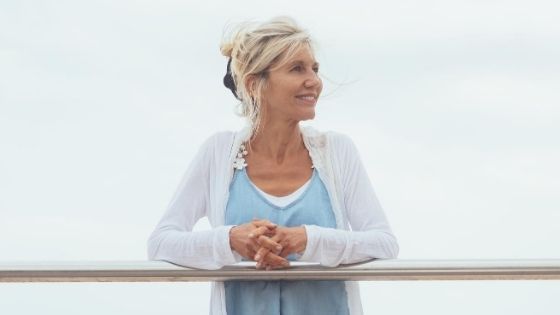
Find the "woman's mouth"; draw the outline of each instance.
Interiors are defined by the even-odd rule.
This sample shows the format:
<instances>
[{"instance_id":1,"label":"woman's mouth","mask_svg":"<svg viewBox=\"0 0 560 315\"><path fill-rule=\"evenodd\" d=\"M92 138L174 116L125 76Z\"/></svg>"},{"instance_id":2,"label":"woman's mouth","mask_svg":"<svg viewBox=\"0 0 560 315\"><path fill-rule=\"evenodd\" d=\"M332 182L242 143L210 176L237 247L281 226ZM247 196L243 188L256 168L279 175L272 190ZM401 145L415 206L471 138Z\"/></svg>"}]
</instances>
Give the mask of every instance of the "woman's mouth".
<instances>
[{"instance_id":1,"label":"woman's mouth","mask_svg":"<svg viewBox=\"0 0 560 315\"><path fill-rule=\"evenodd\" d=\"M299 95L295 97L302 102L307 105L315 105L317 99L316 95L311 94L308 94L304 95Z\"/></svg>"}]
</instances>

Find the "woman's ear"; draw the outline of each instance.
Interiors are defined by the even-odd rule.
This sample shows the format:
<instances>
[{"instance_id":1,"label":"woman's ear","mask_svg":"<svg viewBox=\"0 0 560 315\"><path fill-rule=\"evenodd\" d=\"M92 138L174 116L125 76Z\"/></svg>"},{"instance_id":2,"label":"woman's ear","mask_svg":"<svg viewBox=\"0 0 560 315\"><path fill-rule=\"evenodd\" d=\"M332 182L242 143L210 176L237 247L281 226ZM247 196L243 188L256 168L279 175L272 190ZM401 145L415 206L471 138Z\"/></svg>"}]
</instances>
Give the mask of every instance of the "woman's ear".
<instances>
[{"instance_id":1,"label":"woman's ear","mask_svg":"<svg viewBox=\"0 0 560 315\"><path fill-rule=\"evenodd\" d=\"M256 85L256 76L252 74L246 77L244 82L246 89L246 91L250 97L253 97L255 93Z\"/></svg>"}]
</instances>

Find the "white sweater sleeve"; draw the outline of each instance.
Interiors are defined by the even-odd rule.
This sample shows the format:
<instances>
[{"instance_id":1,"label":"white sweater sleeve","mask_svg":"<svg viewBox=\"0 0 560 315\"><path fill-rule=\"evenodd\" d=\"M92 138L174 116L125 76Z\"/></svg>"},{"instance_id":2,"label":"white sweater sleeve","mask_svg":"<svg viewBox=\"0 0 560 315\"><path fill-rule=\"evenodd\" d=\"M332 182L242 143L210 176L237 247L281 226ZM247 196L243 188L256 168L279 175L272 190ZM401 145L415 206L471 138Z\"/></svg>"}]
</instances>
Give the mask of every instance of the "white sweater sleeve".
<instances>
[{"instance_id":1,"label":"white sweater sleeve","mask_svg":"<svg viewBox=\"0 0 560 315\"><path fill-rule=\"evenodd\" d=\"M398 245L396 239L391 230L384 213L374 191L371 183L354 144L347 136L337 135L332 137L330 156L331 156L335 175L339 184L342 196L338 196L351 228L351 231L321 227L313 225L305 226L307 234L307 247L299 260L304 261L318 262L322 265L335 267L341 264L355 263L374 258L395 258L398 253Z\"/></svg>"},{"instance_id":2,"label":"white sweater sleeve","mask_svg":"<svg viewBox=\"0 0 560 315\"><path fill-rule=\"evenodd\" d=\"M180 184L165 213L148 240L148 259L153 260L162 260L189 267L205 269L219 269L225 265L237 263L240 257L232 252L229 242L229 231L232 226L222 226L206 231L192 231L194 225L202 217L207 215L209 204L209 193L210 168L214 160L213 147L215 139L211 138L204 143L184 175Z\"/></svg>"}]
</instances>

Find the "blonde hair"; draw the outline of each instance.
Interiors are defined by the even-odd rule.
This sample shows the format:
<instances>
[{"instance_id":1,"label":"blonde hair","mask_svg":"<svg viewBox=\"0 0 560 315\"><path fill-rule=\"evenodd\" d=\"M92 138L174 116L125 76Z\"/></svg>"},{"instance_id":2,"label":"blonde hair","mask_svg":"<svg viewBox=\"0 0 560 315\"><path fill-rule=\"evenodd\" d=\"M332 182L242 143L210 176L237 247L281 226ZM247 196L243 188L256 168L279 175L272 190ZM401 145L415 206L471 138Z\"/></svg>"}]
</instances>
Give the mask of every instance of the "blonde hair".
<instances>
[{"instance_id":1,"label":"blonde hair","mask_svg":"<svg viewBox=\"0 0 560 315\"><path fill-rule=\"evenodd\" d=\"M236 89L236 93L241 102L239 115L247 118L251 126L251 134L254 135L259 129L261 119L263 98L263 91L267 85L268 71L281 66L295 54L301 46L308 45L312 48L310 37L306 31L300 28L292 18L286 17L277 17L262 23L247 22L240 24L225 36L220 47L222 55L231 58L231 73Z\"/></svg>"}]
</instances>

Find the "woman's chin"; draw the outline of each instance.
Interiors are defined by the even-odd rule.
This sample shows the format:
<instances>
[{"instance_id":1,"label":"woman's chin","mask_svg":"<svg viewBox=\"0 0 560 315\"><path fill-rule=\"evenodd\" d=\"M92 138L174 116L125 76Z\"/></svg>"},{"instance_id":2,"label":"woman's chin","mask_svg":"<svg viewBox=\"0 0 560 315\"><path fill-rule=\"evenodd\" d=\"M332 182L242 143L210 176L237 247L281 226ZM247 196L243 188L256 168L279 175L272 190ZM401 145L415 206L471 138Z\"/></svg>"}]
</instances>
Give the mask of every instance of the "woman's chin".
<instances>
[{"instance_id":1,"label":"woman's chin","mask_svg":"<svg viewBox=\"0 0 560 315\"><path fill-rule=\"evenodd\" d=\"M302 121L309 120L313 120L315 117L315 110L308 112L301 115L299 120Z\"/></svg>"}]
</instances>

